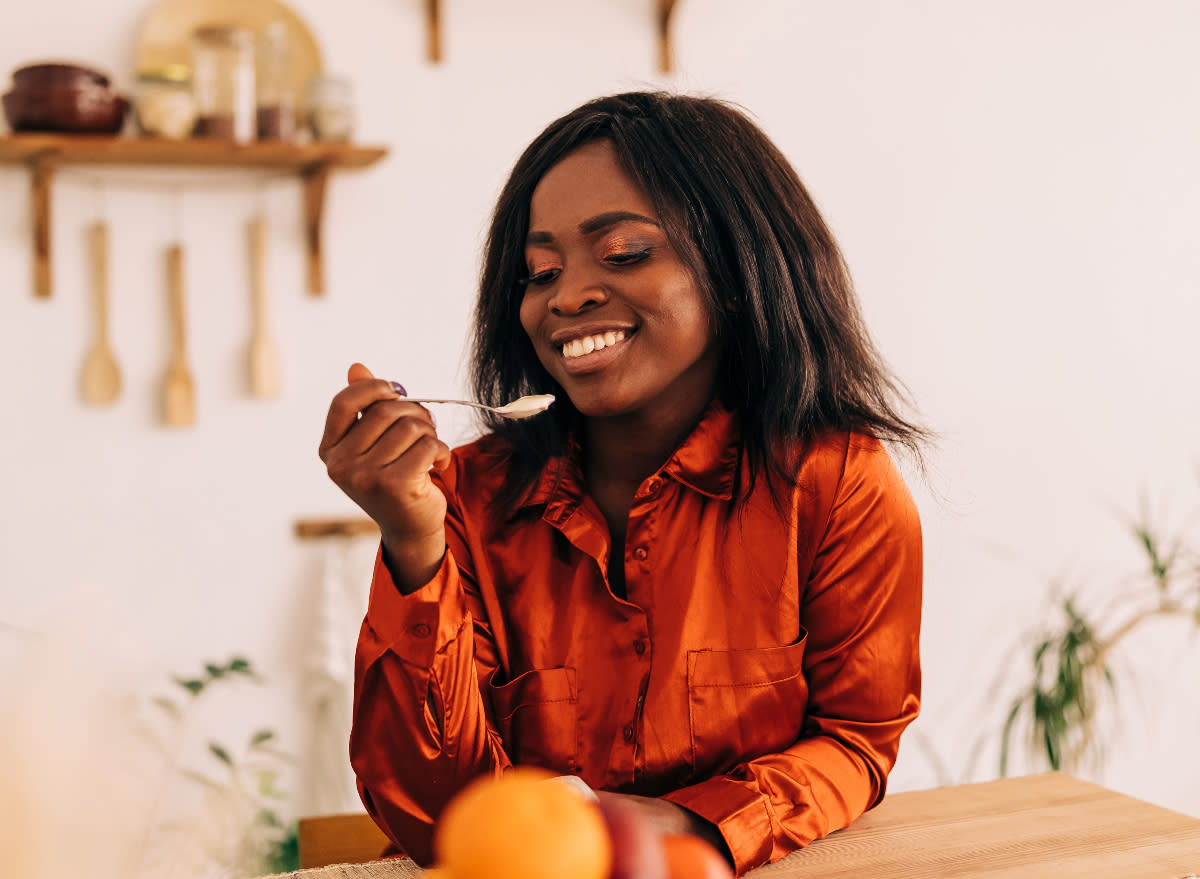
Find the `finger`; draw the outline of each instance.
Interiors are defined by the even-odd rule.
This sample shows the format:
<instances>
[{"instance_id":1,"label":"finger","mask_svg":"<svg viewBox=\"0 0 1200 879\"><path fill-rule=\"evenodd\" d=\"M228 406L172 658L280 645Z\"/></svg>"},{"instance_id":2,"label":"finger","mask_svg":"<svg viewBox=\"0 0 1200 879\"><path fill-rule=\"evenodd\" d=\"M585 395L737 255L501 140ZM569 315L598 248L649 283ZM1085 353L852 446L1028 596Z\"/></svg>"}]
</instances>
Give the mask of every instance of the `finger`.
<instances>
[{"instance_id":1,"label":"finger","mask_svg":"<svg viewBox=\"0 0 1200 879\"><path fill-rule=\"evenodd\" d=\"M425 435L436 436L436 430L429 412L417 404L407 403L400 399L375 402L364 410L360 418L346 433L338 443L338 454L364 456L373 453L379 444L383 443L391 452L383 463L388 463Z\"/></svg>"},{"instance_id":2,"label":"finger","mask_svg":"<svg viewBox=\"0 0 1200 879\"><path fill-rule=\"evenodd\" d=\"M373 374L366 366L359 362L355 362L349 367L347 377L347 382L352 384L358 381L366 380L374 378Z\"/></svg>"},{"instance_id":3,"label":"finger","mask_svg":"<svg viewBox=\"0 0 1200 879\"><path fill-rule=\"evenodd\" d=\"M400 398L390 382L377 379L355 381L337 393L330 404L322 437L318 451L323 460L330 449L343 439L359 418L359 414L374 404L383 401L393 401Z\"/></svg>"},{"instance_id":4,"label":"finger","mask_svg":"<svg viewBox=\"0 0 1200 879\"><path fill-rule=\"evenodd\" d=\"M431 470L444 468L445 464L438 465L444 460L448 463L450 455L450 448L433 433L422 432L410 441L406 438L402 440L403 451L389 458L396 448L386 436L376 445L364 460L389 472L389 476L406 480L426 477Z\"/></svg>"}]
</instances>

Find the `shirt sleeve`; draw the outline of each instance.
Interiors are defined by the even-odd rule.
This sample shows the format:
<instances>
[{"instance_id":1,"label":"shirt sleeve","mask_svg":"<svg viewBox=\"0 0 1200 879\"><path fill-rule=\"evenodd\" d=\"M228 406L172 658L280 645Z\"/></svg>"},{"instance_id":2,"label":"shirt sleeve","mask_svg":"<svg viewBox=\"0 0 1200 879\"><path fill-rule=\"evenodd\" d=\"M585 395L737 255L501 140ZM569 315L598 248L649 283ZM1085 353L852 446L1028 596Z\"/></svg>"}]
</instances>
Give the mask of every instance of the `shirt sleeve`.
<instances>
[{"instance_id":1,"label":"shirt sleeve","mask_svg":"<svg viewBox=\"0 0 1200 879\"><path fill-rule=\"evenodd\" d=\"M399 848L423 866L431 863L433 824L447 802L468 780L484 773L500 773L511 765L481 694L479 681L495 669L495 652L467 560L467 550L452 493L447 491L450 505L447 522L447 553L432 580L411 594L400 593L382 559L382 548L377 555L369 600L356 649L353 718L349 750L361 798L369 814Z\"/></svg>"},{"instance_id":2,"label":"shirt sleeve","mask_svg":"<svg viewBox=\"0 0 1200 879\"><path fill-rule=\"evenodd\" d=\"M801 624L808 631L803 664L810 691L804 735L788 749L745 762L727 773L664 796L716 825L730 848L738 875L786 854L847 825L883 798L887 776L896 760L901 733L918 715L920 691L919 637L922 593L922 537L916 506L898 470L881 444L852 434L803 596Z\"/></svg>"}]
</instances>

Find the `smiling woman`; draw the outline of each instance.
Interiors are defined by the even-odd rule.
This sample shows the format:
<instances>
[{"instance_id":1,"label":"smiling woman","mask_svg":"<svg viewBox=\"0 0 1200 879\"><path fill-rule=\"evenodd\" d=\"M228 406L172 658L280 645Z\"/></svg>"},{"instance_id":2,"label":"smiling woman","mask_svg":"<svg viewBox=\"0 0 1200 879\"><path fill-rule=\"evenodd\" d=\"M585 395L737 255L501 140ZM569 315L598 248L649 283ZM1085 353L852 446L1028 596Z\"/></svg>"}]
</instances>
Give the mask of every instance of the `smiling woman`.
<instances>
[{"instance_id":1,"label":"smiling woman","mask_svg":"<svg viewBox=\"0 0 1200 879\"><path fill-rule=\"evenodd\" d=\"M624 802L657 834L691 833L713 847L741 874L848 824L882 798L902 732L919 712L922 535L916 509L885 444L919 450L926 432L902 414L903 401L869 339L839 249L787 159L743 113L716 99L632 92L592 101L551 124L518 159L493 213L476 311L473 375L477 399L493 407L520 395L554 394L555 406L537 418L512 422L488 413L484 438L451 451L439 438L427 411L357 363L330 407L320 451L331 478L378 523L383 537L358 650L351 758L365 806L399 849L428 864L433 829L449 800L469 780L529 764L583 780L605 803Z\"/></svg>"}]
</instances>

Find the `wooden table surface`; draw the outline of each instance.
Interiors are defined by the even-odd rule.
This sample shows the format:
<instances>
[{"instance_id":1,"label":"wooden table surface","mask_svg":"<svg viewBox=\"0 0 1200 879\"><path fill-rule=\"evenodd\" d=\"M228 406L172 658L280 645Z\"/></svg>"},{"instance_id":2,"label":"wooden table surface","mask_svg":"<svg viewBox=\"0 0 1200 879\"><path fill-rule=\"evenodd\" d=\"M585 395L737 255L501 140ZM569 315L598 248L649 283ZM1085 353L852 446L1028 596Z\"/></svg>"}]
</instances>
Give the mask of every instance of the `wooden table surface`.
<instances>
[{"instance_id":1,"label":"wooden table surface","mask_svg":"<svg viewBox=\"0 0 1200 879\"><path fill-rule=\"evenodd\" d=\"M979 879L1051 879L1055 877L1085 877L1089 879L1180 879L1200 876L1200 821L1059 773L1046 774L891 795L852 825L777 862L747 874L755 879L905 879L939 877L975 877ZM409 860L393 860L362 865L329 867L286 874L297 879L404 879L421 875Z\"/></svg>"}]
</instances>

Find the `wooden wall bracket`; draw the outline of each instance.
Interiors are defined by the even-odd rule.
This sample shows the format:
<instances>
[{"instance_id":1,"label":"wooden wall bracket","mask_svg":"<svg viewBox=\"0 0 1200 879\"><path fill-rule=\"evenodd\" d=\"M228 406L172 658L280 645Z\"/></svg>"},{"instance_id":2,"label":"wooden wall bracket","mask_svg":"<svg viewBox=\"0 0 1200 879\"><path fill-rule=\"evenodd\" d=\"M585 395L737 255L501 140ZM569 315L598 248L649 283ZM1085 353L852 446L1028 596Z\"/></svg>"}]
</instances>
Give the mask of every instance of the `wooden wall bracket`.
<instances>
[{"instance_id":1,"label":"wooden wall bracket","mask_svg":"<svg viewBox=\"0 0 1200 879\"><path fill-rule=\"evenodd\" d=\"M657 24L659 48L659 67L661 72L666 73L672 72L674 68L674 57L670 31L671 18L677 4L677 0L657 0Z\"/></svg>"},{"instance_id":2,"label":"wooden wall bracket","mask_svg":"<svg viewBox=\"0 0 1200 879\"><path fill-rule=\"evenodd\" d=\"M440 0L426 0L425 6L426 14L426 47L427 59L434 64L442 61L442 36Z\"/></svg>"},{"instance_id":3,"label":"wooden wall bracket","mask_svg":"<svg viewBox=\"0 0 1200 879\"><path fill-rule=\"evenodd\" d=\"M322 227L326 192L331 166L330 162L319 162L302 170L307 264L308 291L311 296L320 296L324 294L325 288L322 242Z\"/></svg>"},{"instance_id":4,"label":"wooden wall bracket","mask_svg":"<svg viewBox=\"0 0 1200 879\"><path fill-rule=\"evenodd\" d=\"M55 151L46 151L35 154L30 160L32 192L31 204L33 215L33 283L35 295L39 298L49 298L53 295L52 252L52 184L59 157Z\"/></svg>"}]
</instances>

